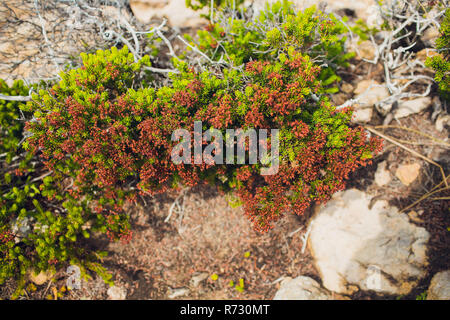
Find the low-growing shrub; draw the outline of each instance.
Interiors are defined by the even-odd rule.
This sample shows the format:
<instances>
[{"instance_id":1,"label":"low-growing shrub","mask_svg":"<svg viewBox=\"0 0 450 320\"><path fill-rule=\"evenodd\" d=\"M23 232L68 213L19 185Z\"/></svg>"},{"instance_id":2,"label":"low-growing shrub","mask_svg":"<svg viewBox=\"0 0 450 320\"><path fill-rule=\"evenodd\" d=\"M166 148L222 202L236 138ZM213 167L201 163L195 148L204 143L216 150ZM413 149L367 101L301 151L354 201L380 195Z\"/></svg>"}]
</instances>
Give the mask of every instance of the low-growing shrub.
<instances>
[{"instance_id":1,"label":"low-growing shrub","mask_svg":"<svg viewBox=\"0 0 450 320\"><path fill-rule=\"evenodd\" d=\"M104 233L113 240L129 240L131 236L127 213L123 211L124 201L136 201L138 194L155 194L184 185L191 186L201 183L209 183L235 195L258 231L267 231L286 213L302 214L312 202L326 202L334 192L342 190L351 172L369 163L372 155L381 149L381 141L374 137L368 138L361 127L350 125L351 109L336 110L325 95L326 87L336 81L336 67L350 57L344 52L339 22L310 9L296 16L286 4L277 3L259 15L258 25L242 20L230 21L231 30L215 24L192 41L203 47L201 53L211 57L208 63L195 64L190 53L172 61L177 72L170 74L170 85L147 87L149 56L136 62L126 47L82 55L82 67L61 73L61 81L48 89L39 90L26 105L19 106L29 119L25 128L28 137L23 146L29 161L24 171L12 173L13 168L6 166L2 175L1 244L0 281L14 276L23 284L28 269L41 270L56 269L69 264L77 264L85 270L96 270L108 281L109 276L98 262L99 254L85 249L81 241L95 232ZM280 134L279 171L272 175L261 175L259 171L268 164L238 164L236 154L233 164L188 163L174 163L171 156L178 143L171 138L176 129L194 130L196 120L201 122L203 131L213 128L227 138L227 129L278 129ZM222 36L224 63L217 56L211 43ZM18 219L33 220L32 227L15 234ZM256 28L266 24L267 35ZM15 119L6 126L15 126ZM203 148L209 141L202 140Z\"/></svg>"},{"instance_id":2,"label":"low-growing shrub","mask_svg":"<svg viewBox=\"0 0 450 320\"><path fill-rule=\"evenodd\" d=\"M70 176L74 182L69 190L73 196L94 201L96 211L121 221L120 209L124 199L134 199L136 187L143 193L162 192L179 184L194 185L201 182L210 182L225 190L236 190L246 210L258 230L266 230L288 210L300 214L314 201L319 202L326 200L335 192L342 189L348 174L359 166L367 163L373 152L379 148L379 141L373 137L368 142L363 129L349 127L351 110L336 111L323 95L317 101L311 96L321 91L321 82L317 79L320 69L309 56L297 52L292 47L287 54L281 54L278 61L253 61L246 63L245 73L225 69L221 79L207 71L196 72L184 62L177 62L179 74L172 74L172 87L133 89L132 85L145 61L134 63L125 46L121 51L114 49L83 57L83 67L62 75L63 80L48 92L42 91L29 105L37 120L26 125L33 134L27 141L30 150L42 150L46 165L59 180ZM280 171L272 176L260 177L260 165L240 165L174 164L171 160L172 150L178 142L171 141L172 133L179 128L193 130L195 121L202 121L203 131L213 127L226 135L227 128L275 128L280 130Z\"/></svg>"},{"instance_id":3,"label":"low-growing shrub","mask_svg":"<svg viewBox=\"0 0 450 320\"><path fill-rule=\"evenodd\" d=\"M440 36L436 41L436 48L439 54L427 59L426 63L427 67L432 68L436 72L435 76L435 80L438 84L440 93L445 99L450 100L450 9L447 9L441 23Z\"/></svg>"}]
</instances>

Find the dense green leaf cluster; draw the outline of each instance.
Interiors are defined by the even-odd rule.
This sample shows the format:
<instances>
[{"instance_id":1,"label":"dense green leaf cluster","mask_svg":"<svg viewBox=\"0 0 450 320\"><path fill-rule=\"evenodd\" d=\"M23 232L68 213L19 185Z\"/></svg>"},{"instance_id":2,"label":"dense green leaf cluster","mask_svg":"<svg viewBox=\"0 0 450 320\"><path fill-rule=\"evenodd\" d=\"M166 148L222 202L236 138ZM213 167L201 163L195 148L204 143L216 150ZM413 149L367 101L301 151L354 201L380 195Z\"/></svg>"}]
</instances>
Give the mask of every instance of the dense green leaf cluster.
<instances>
[{"instance_id":1,"label":"dense green leaf cluster","mask_svg":"<svg viewBox=\"0 0 450 320\"><path fill-rule=\"evenodd\" d=\"M20 140L22 139L22 131L25 124L24 120L19 122L17 119L22 118L20 112L19 106L23 102L15 101L0 100L0 135L2 138L0 141L0 154L5 157L7 162L11 162L11 160L16 154ZM15 81L10 88L3 79L0 79L0 93L7 96L28 96L28 88L23 83L23 81Z\"/></svg>"},{"instance_id":2,"label":"dense green leaf cluster","mask_svg":"<svg viewBox=\"0 0 450 320\"><path fill-rule=\"evenodd\" d=\"M444 17L441 23L440 36L436 41L436 48L439 54L427 59L426 63L427 67L432 68L435 72L435 80L438 84L440 93L445 99L450 100L450 9L447 9Z\"/></svg>"},{"instance_id":3,"label":"dense green leaf cluster","mask_svg":"<svg viewBox=\"0 0 450 320\"><path fill-rule=\"evenodd\" d=\"M215 23L209 24L206 29L198 31L198 40L186 35L188 40L212 60L217 62L224 61L228 67L238 67L252 60L278 61L280 54L286 54L290 47L297 51L306 54L312 58L314 62L322 67L320 77L327 93L334 93L338 91L337 87L330 86L341 80L336 73L338 68L348 66L348 61L355 54L345 52L345 42L347 38L343 35L349 31L343 23L330 14L325 14L313 6L298 13L291 2L285 0L266 5L266 9L261 11L254 17L244 11L244 15L240 16L234 11L218 11L214 19Z\"/></svg>"},{"instance_id":4,"label":"dense green leaf cluster","mask_svg":"<svg viewBox=\"0 0 450 320\"><path fill-rule=\"evenodd\" d=\"M27 153L19 143L24 137L24 117L28 116L27 109L24 103L4 100L0 100L1 114L0 146L3 153L0 159L0 284L11 277L19 282L15 296L19 295L26 282L27 276L32 271L38 273L42 270L54 270L69 263L79 265L84 272L87 267L104 276L105 280L109 280L109 276L102 267L95 262L97 258L94 254L83 249L77 240L81 237L88 238L91 230L85 230L86 223L94 217L87 205L87 201L77 201L56 184L53 176L43 171L43 167L32 153ZM1 79L0 84L0 93L6 95L28 95L29 89L19 80L10 87ZM101 229L106 224L102 221L93 228Z\"/></svg>"},{"instance_id":5,"label":"dense green leaf cluster","mask_svg":"<svg viewBox=\"0 0 450 320\"><path fill-rule=\"evenodd\" d=\"M186 6L195 10L201 9L205 7L210 7L211 5L211 0L185 0ZM227 5L229 6L233 6L237 7L238 6L244 2L244 0L213 0L212 2L213 8L218 8L223 7Z\"/></svg>"}]
</instances>

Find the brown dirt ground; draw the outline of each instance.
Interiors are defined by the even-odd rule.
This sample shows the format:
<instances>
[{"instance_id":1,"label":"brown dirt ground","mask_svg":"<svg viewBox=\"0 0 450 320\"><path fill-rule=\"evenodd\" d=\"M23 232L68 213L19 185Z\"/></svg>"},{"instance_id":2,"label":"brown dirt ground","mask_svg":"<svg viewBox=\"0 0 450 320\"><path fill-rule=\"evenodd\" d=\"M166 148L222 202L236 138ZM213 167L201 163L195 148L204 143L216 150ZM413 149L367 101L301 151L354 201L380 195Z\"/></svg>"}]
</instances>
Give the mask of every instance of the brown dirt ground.
<instances>
[{"instance_id":1,"label":"brown dirt ground","mask_svg":"<svg viewBox=\"0 0 450 320\"><path fill-rule=\"evenodd\" d=\"M164 222L176 196L164 195L145 206L131 208L134 234L132 241L128 244L112 243L97 240L94 246L110 251L109 257L103 262L114 273L117 285L127 288L129 299L166 299L173 288L190 288L189 294L180 298L193 299L271 299L280 283L272 283L283 276L295 277L302 274L318 279L317 273L311 263L309 252L301 253L302 242L301 237L306 228L289 235L303 225L302 217L290 216L280 222L272 232L261 234L253 231L250 221L243 215L241 208L232 208L228 205L226 197L218 194L212 187L200 187L188 192L179 200L182 210L173 214L168 222ZM209 276L197 287L190 286L190 280L196 273L205 273ZM241 278L245 281L245 289L242 293L229 285L230 280L237 284ZM105 298L105 293L92 295L88 285L85 297L94 299ZM214 282L210 276L217 273L218 279ZM246 252L250 253L250 257L245 257Z\"/></svg>"}]
</instances>

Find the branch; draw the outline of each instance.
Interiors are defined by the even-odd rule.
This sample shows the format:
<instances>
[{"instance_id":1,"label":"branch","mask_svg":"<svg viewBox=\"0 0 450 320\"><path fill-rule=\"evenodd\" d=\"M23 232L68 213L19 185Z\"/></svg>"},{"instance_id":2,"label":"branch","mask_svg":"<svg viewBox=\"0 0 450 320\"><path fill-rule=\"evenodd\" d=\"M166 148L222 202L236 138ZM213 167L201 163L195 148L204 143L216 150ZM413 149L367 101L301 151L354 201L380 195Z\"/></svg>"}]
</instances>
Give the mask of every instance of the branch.
<instances>
[{"instance_id":1,"label":"branch","mask_svg":"<svg viewBox=\"0 0 450 320\"><path fill-rule=\"evenodd\" d=\"M0 94L0 98L1 100L14 101L29 101L31 100L31 96L10 96L2 94Z\"/></svg>"}]
</instances>

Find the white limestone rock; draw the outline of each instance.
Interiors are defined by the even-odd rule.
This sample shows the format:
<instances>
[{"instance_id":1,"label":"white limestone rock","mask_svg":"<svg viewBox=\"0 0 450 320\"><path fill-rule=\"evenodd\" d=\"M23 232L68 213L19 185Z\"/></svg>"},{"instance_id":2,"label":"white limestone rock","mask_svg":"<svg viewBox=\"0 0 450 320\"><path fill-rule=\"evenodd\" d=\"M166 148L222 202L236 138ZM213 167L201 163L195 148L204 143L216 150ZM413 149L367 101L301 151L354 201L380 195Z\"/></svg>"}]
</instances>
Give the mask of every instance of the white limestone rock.
<instances>
[{"instance_id":1,"label":"white limestone rock","mask_svg":"<svg viewBox=\"0 0 450 320\"><path fill-rule=\"evenodd\" d=\"M447 271L440 272L434 275L429 286L427 294L427 300L450 300L450 270L445 270Z\"/></svg>"},{"instance_id":2,"label":"white limestone rock","mask_svg":"<svg viewBox=\"0 0 450 320\"><path fill-rule=\"evenodd\" d=\"M310 277L300 276L294 279L288 277L283 280L279 289L274 296L274 300L331 300L332 298L329 292L321 287L322 286Z\"/></svg>"},{"instance_id":3,"label":"white limestone rock","mask_svg":"<svg viewBox=\"0 0 450 320\"><path fill-rule=\"evenodd\" d=\"M355 189L351 189L334 195L332 199L324 206L319 207L312 221L309 244L316 265L321 275L324 287L335 292L345 294L351 294L359 290L370 290L392 294L407 294L425 274L425 266L427 265L426 244L430 236L425 229L410 223L407 214L399 213L397 208L389 206L386 201L376 201L371 207L371 197L363 192Z\"/></svg>"}]
</instances>

